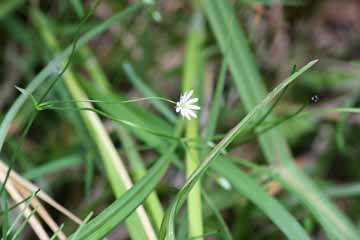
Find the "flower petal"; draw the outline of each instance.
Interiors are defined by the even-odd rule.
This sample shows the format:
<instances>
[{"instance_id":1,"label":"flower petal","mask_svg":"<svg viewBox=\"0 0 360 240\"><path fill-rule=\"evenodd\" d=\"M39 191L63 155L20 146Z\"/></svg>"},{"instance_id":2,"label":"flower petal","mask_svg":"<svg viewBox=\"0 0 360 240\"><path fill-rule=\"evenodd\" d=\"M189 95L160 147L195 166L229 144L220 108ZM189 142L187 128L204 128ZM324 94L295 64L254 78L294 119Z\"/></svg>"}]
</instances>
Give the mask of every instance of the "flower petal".
<instances>
[{"instance_id":1,"label":"flower petal","mask_svg":"<svg viewBox=\"0 0 360 240\"><path fill-rule=\"evenodd\" d=\"M193 99L189 99L186 103L188 104L192 104L198 102L199 99L197 98L191 98Z\"/></svg>"},{"instance_id":2,"label":"flower petal","mask_svg":"<svg viewBox=\"0 0 360 240\"><path fill-rule=\"evenodd\" d=\"M187 105L186 108L193 110L200 110L201 108L199 106L195 105Z\"/></svg>"},{"instance_id":3,"label":"flower petal","mask_svg":"<svg viewBox=\"0 0 360 240\"><path fill-rule=\"evenodd\" d=\"M184 110L182 114L186 119L190 120L191 118L188 111Z\"/></svg>"},{"instance_id":4,"label":"flower petal","mask_svg":"<svg viewBox=\"0 0 360 240\"><path fill-rule=\"evenodd\" d=\"M189 91L184 93L184 97L183 100L185 103L188 99L189 100L193 93L193 90L191 90Z\"/></svg>"},{"instance_id":5,"label":"flower petal","mask_svg":"<svg viewBox=\"0 0 360 240\"><path fill-rule=\"evenodd\" d=\"M190 116L194 117L192 118L197 118L197 116L193 111L189 110L188 112Z\"/></svg>"}]
</instances>

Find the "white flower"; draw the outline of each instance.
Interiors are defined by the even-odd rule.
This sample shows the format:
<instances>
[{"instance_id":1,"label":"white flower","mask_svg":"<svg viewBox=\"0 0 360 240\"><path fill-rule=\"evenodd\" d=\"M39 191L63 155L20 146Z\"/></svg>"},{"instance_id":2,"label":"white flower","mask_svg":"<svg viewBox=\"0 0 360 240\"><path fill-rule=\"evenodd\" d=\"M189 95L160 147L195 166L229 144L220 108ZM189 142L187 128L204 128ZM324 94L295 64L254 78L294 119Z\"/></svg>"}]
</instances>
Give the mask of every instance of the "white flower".
<instances>
[{"instance_id":1,"label":"white flower","mask_svg":"<svg viewBox=\"0 0 360 240\"><path fill-rule=\"evenodd\" d=\"M186 92L182 95L181 94L180 99L176 104L176 112L180 112L181 115L189 120L192 118L190 117L197 118L195 111L200 109L200 107L196 105L193 104L197 102L198 102L199 99L197 98L191 98L192 94L193 94L193 90Z\"/></svg>"}]
</instances>

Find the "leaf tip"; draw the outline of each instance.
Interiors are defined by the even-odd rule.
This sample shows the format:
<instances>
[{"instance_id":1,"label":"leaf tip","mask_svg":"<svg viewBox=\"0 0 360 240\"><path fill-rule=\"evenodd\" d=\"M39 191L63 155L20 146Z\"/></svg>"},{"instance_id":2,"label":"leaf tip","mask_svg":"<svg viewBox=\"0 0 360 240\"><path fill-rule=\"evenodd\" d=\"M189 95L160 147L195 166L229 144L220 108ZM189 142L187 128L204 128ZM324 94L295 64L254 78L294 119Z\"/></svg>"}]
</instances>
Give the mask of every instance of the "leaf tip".
<instances>
[{"instance_id":1,"label":"leaf tip","mask_svg":"<svg viewBox=\"0 0 360 240\"><path fill-rule=\"evenodd\" d=\"M14 85L15 89L17 89L20 93L25 94L26 94L26 90L22 88L15 85L15 87Z\"/></svg>"},{"instance_id":2,"label":"leaf tip","mask_svg":"<svg viewBox=\"0 0 360 240\"><path fill-rule=\"evenodd\" d=\"M310 62L309 64L313 65L317 63L319 60L320 59L315 59L311 61Z\"/></svg>"}]
</instances>

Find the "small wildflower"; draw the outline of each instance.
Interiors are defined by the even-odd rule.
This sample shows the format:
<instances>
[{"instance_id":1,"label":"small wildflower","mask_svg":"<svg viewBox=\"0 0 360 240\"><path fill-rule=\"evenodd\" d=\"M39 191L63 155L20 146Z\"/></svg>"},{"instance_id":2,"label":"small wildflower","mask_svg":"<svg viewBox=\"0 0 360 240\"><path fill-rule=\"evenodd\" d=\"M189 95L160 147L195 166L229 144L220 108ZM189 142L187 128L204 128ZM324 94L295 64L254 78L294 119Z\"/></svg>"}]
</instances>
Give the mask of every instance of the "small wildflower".
<instances>
[{"instance_id":1,"label":"small wildflower","mask_svg":"<svg viewBox=\"0 0 360 240\"><path fill-rule=\"evenodd\" d=\"M186 92L182 95L181 94L180 99L176 104L176 112L180 112L180 114L184 117L189 120L193 117L193 118L197 118L195 111L200 109L200 107L196 105L193 104L197 102L198 102L199 99L197 98L191 98L192 94L193 94L193 90Z\"/></svg>"}]
</instances>

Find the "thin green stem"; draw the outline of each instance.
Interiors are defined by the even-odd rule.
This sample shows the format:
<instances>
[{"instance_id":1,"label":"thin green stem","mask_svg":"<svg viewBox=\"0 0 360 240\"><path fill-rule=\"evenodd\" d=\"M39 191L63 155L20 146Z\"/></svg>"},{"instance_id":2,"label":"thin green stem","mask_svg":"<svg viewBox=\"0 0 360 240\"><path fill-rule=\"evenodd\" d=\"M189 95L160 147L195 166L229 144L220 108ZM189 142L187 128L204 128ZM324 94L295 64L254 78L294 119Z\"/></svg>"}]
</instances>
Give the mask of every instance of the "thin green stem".
<instances>
[{"instance_id":1,"label":"thin green stem","mask_svg":"<svg viewBox=\"0 0 360 240\"><path fill-rule=\"evenodd\" d=\"M100 100L90 100L92 99L86 100L63 100L65 101L57 100L53 100L44 102L38 105L41 106L39 107L50 105L59 104L63 104L82 103L86 102L90 103L94 103L111 104L124 104L138 102L152 100L159 100L167 102L174 104L176 104L176 102L169 99L164 98L160 97L146 97L142 98L139 98L121 101L116 101L112 102Z\"/></svg>"}]
</instances>

